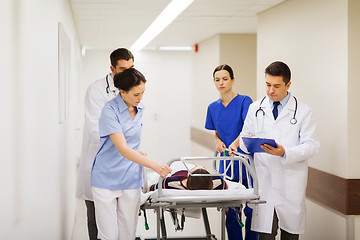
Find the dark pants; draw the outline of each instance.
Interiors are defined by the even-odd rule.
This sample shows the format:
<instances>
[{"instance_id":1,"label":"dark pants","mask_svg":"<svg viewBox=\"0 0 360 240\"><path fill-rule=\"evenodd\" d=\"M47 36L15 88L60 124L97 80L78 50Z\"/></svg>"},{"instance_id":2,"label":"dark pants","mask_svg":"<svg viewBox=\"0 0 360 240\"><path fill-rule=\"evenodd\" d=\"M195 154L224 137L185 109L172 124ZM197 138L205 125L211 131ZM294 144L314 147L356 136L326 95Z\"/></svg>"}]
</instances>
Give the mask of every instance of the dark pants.
<instances>
[{"instance_id":1,"label":"dark pants","mask_svg":"<svg viewBox=\"0 0 360 240\"><path fill-rule=\"evenodd\" d=\"M277 235L278 227L278 218L275 210L274 213L272 229L272 233L271 234L265 233L259 233L259 240L275 240L275 236ZM280 239L283 240L298 240L299 238L299 234L292 234L284 230L280 229L281 230L281 234Z\"/></svg>"},{"instance_id":2,"label":"dark pants","mask_svg":"<svg viewBox=\"0 0 360 240\"><path fill-rule=\"evenodd\" d=\"M98 240L97 235L98 235L98 231L96 223L95 214L95 208L94 203L93 201L85 200L85 202L87 209L87 219L88 231L89 239L92 240Z\"/></svg>"},{"instance_id":3,"label":"dark pants","mask_svg":"<svg viewBox=\"0 0 360 240\"><path fill-rule=\"evenodd\" d=\"M227 214L226 215L226 226L228 237L229 240L243 240L242 233L242 228L239 223L236 216L236 211L230 208ZM258 233L250 230L251 227L252 209L250 208L246 205L244 209L244 213L246 217L245 226L245 240L258 240ZM246 179L243 179L242 184L246 187L248 188L248 184Z\"/></svg>"}]
</instances>

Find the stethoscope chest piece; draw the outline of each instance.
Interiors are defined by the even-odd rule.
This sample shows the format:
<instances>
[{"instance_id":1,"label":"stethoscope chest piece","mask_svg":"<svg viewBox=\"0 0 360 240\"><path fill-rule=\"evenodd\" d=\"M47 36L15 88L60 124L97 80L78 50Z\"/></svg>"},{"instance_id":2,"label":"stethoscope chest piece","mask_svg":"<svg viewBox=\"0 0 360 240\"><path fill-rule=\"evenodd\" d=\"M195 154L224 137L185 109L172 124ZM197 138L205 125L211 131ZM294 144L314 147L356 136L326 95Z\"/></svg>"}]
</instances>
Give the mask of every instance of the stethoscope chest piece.
<instances>
[{"instance_id":1,"label":"stethoscope chest piece","mask_svg":"<svg viewBox=\"0 0 360 240\"><path fill-rule=\"evenodd\" d=\"M290 121L291 124L294 125L297 123L297 119L296 118L292 118Z\"/></svg>"}]
</instances>

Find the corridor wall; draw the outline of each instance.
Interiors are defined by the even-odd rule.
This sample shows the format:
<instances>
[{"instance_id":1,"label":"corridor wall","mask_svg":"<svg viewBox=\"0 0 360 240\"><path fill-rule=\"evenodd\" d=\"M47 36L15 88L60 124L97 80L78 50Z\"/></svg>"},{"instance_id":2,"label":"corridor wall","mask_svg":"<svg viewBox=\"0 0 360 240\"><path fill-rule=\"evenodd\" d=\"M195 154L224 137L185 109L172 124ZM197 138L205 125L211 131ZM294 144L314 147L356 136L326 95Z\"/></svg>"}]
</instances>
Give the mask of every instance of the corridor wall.
<instances>
[{"instance_id":1,"label":"corridor wall","mask_svg":"<svg viewBox=\"0 0 360 240\"><path fill-rule=\"evenodd\" d=\"M69 239L74 216L74 200L75 164L78 154L78 143L77 136L78 119L76 114L78 106L77 92L78 88L77 84L74 80L77 76L77 68L81 63L79 57L80 51L74 23L68 1L58 0L51 1L31 0L2 0L0 11L1 34L0 45L1 50L0 61L2 78L0 99L2 107L1 130L1 167L2 171L0 185L2 191L0 209L0 235L2 239ZM64 78L66 98L62 98L66 107L66 113L60 122L59 99L58 59L59 24L60 23L69 40L68 56L70 60L67 78Z\"/></svg>"}]
</instances>

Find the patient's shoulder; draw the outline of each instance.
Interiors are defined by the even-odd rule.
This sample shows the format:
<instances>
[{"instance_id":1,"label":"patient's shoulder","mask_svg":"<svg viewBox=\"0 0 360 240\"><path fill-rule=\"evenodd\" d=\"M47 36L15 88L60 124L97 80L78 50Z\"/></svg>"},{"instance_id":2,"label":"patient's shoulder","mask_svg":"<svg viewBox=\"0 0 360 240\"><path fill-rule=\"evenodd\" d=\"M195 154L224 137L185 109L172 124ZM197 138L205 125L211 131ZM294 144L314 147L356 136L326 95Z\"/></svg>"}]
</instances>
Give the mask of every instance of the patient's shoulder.
<instances>
[{"instance_id":1,"label":"patient's shoulder","mask_svg":"<svg viewBox=\"0 0 360 240\"><path fill-rule=\"evenodd\" d=\"M228 187L224 179L219 176L215 176L211 178L213 178L213 189L215 190L219 190L228 189Z\"/></svg>"},{"instance_id":2,"label":"patient's shoulder","mask_svg":"<svg viewBox=\"0 0 360 240\"><path fill-rule=\"evenodd\" d=\"M178 174L175 174L170 177L168 177L165 179L163 187L166 189L181 189L183 190L187 188L182 184L182 180L186 178L187 178L187 171L181 171L179 172L184 172L184 174L180 174L178 171Z\"/></svg>"}]
</instances>

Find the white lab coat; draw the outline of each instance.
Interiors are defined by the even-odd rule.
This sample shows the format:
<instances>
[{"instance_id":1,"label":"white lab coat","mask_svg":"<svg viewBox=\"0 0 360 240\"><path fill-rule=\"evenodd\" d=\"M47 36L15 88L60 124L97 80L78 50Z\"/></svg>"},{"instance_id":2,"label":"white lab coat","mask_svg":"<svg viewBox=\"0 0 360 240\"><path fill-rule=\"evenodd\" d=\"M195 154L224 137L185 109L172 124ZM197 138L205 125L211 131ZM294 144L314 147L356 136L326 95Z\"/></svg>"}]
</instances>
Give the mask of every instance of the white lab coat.
<instances>
[{"instance_id":1,"label":"white lab coat","mask_svg":"<svg viewBox=\"0 0 360 240\"><path fill-rule=\"evenodd\" d=\"M88 87L85 98L85 122L84 126L82 148L78 172L78 178L76 194L76 198L93 201L92 189L90 184L92 164L93 165L94 158L100 146L99 127L99 123L98 123L102 109L107 102L117 95L119 91L114 87L113 74L109 73L107 76L110 89L109 93L106 92L107 86L106 77L98 80L93 83Z\"/></svg>"},{"instance_id":2,"label":"white lab coat","mask_svg":"<svg viewBox=\"0 0 360 240\"><path fill-rule=\"evenodd\" d=\"M279 228L291 233L296 234L304 233L305 229L306 214L305 205L305 195L307 182L308 168L308 159L318 152L319 144L316 135L316 124L312 109L299 101L296 114L297 123L293 126L289 120L293 118L295 107L295 101L292 95L289 99L275 121L272 112L272 108L268 97L265 98L261 106L265 113L265 117L260 111L256 119L255 114L259 107L261 100L256 101L250 107L243 128L241 135L252 133L257 137L273 138L278 143L284 147L286 152L285 158L264 153L255 153L254 158L255 169L258 177L260 194L260 199L265 200L267 204L259 204L257 210L254 210L252 220L252 230L260 232L271 233L274 209L275 209L279 220ZM241 140L240 145L243 150L247 150Z\"/></svg>"}]
</instances>

